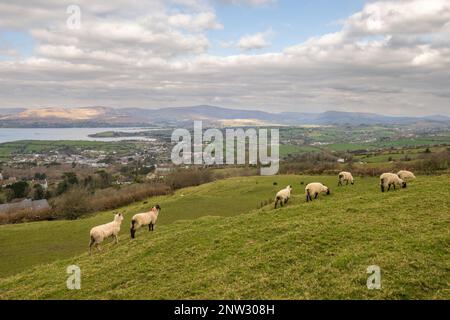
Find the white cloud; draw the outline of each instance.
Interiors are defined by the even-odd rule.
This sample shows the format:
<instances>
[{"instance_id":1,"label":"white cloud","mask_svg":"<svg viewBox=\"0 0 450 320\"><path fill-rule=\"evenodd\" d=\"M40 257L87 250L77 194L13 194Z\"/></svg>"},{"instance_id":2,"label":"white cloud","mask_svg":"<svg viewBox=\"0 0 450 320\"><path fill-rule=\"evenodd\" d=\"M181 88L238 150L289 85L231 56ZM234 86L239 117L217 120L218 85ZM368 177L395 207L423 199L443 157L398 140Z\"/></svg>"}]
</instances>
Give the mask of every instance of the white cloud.
<instances>
[{"instance_id":1,"label":"white cloud","mask_svg":"<svg viewBox=\"0 0 450 320\"><path fill-rule=\"evenodd\" d=\"M65 7L60 0L36 0L31 4L24 0L0 1L0 29L14 29L29 32L36 43L33 56L25 58L15 55L17 48L1 45L0 54L9 52L10 58L0 60L0 107L56 105L72 106L105 105L128 107L156 107L211 103L217 103L232 107L257 107L268 110L317 111L331 109L406 114L449 113L450 43L450 1L438 0L429 1L417 0L370 2L360 11L342 21L342 28L338 32L312 37L303 43L295 44L279 52L259 54L246 54L250 50L269 47L272 30L242 37L238 42L220 43L225 47L236 46L242 50L241 54L222 57L211 55L209 49L214 41L208 38L208 30L223 28L210 0L137 1L113 0L107 1L79 0L83 16L82 30L67 30ZM270 1L246 1L246 4L267 5ZM231 4L245 4L243 1L226 1Z\"/></svg>"},{"instance_id":2,"label":"white cloud","mask_svg":"<svg viewBox=\"0 0 450 320\"><path fill-rule=\"evenodd\" d=\"M172 15L168 17L168 22L170 26L177 28L181 28L194 30L217 29L223 29L223 25L217 22L217 19L214 13L210 12L202 12L194 16L186 14L178 14Z\"/></svg>"},{"instance_id":3,"label":"white cloud","mask_svg":"<svg viewBox=\"0 0 450 320\"><path fill-rule=\"evenodd\" d=\"M247 35L243 37L238 41L237 46L240 50L244 51L248 51L257 49L261 49L266 48L271 46L270 40L268 39L274 35L274 32L270 29L265 32L262 32L251 35Z\"/></svg>"},{"instance_id":4,"label":"white cloud","mask_svg":"<svg viewBox=\"0 0 450 320\"><path fill-rule=\"evenodd\" d=\"M277 0L218 0L218 1L226 4L237 5L248 5L257 7L260 6L266 6L277 2Z\"/></svg>"}]
</instances>

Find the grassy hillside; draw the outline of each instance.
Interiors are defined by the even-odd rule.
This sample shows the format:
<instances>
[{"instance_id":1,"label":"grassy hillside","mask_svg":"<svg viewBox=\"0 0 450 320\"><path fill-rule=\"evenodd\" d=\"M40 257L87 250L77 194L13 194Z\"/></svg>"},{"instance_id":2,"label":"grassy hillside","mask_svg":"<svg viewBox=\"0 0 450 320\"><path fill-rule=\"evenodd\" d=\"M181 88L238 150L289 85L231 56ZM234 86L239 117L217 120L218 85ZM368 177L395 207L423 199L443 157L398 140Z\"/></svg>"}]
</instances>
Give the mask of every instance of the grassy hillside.
<instances>
[{"instance_id":1,"label":"grassy hillside","mask_svg":"<svg viewBox=\"0 0 450 320\"><path fill-rule=\"evenodd\" d=\"M163 225L182 219L193 219L204 216L231 216L248 212L256 208L261 201L271 199L280 186L273 186L273 181L278 181L283 188L289 183L297 181L295 177L277 177L258 180L261 178L238 178L227 180L223 180L193 188L184 189L177 192L173 195L149 199L147 205L142 202L124 208L120 211L125 213L125 219L123 223L122 234L128 234L130 220L133 214L146 211L154 204L159 203L163 209L158 224ZM93 226L112 221L112 211L96 214L89 218L75 221L63 221L41 222L0 226L0 278L20 272L36 264L46 263L63 258L67 258L86 251L89 240L89 231Z\"/></svg>"},{"instance_id":2,"label":"grassy hillside","mask_svg":"<svg viewBox=\"0 0 450 320\"><path fill-rule=\"evenodd\" d=\"M376 179L362 179L354 186L337 189L335 177L263 177L231 179L183 191L171 197L160 199L163 207L161 223L153 234L142 230L132 242L126 234L121 235L119 246L105 245L102 252L89 256L85 253L74 257L35 267L19 274L0 279L0 298L79 299L89 298L112 299L174 299L178 298L197 299L264 299L386 298L401 299L412 298L449 299L450 197L449 176L422 177L407 189L383 194L379 192ZM87 228L94 222L107 221L110 215L105 213L94 218L73 222L56 222L67 231L54 237L53 247L37 238L26 240L39 229L45 233L51 223L10 226L25 248L27 242L40 242L43 254L64 245L72 235L70 231L72 226L83 230L82 245L85 249ZM295 196L286 208L275 210L270 206L232 217L225 216L248 211L255 207L258 200L272 196L274 179L284 186L288 181L294 185ZM299 181L307 181L320 180L332 185L333 194L306 205ZM79 265L82 273L82 289L78 291L66 290L66 267L72 264ZM379 265L382 271L382 290L371 291L366 288L366 268L371 265ZM222 215L226 217L205 217L194 220L170 222L203 214ZM6 228L0 230L0 234L13 234ZM135 212L136 206L128 208L128 213ZM1 255L6 246L1 239Z\"/></svg>"}]
</instances>

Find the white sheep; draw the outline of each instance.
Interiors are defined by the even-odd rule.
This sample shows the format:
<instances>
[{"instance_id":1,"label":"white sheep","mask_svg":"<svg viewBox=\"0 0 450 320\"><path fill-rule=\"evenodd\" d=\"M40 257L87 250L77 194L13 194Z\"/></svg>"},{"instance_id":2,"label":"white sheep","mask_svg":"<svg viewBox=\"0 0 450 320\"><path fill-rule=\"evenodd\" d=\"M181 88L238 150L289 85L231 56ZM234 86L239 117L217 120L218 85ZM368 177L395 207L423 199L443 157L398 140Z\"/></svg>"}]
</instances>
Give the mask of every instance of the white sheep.
<instances>
[{"instance_id":1,"label":"white sheep","mask_svg":"<svg viewBox=\"0 0 450 320\"><path fill-rule=\"evenodd\" d=\"M401 179L408 182L408 181L415 180L416 178L414 174L412 172L404 170L402 170L397 173L397 174L400 178Z\"/></svg>"},{"instance_id":2,"label":"white sheep","mask_svg":"<svg viewBox=\"0 0 450 320\"><path fill-rule=\"evenodd\" d=\"M354 179L351 173L349 172L343 172L339 173L339 181L338 186L342 186L344 181L345 181L347 186L350 182L353 186L354 184Z\"/></svg>"},{"instance_id":3,"label":"white sheep","mask_svg":"<svg viewBox=\"0 0 450 320\"><path fill-rule=\"evenodd\" d=\"M306 186L305 190L307 202L312 201L312 195L314 195L314 199L318 199L317 198L320 193L325 193L326 195L330 195L331 193L330 189L326 186L321 183L311 183Z\"/></svg>"},{"instance_id":4,"label":"white sheep","mask_svg":"<svg viewBox=\"0 0 450 320\"><path fill-rule=\"evenodd\" d=\"M89 248L91 253L93 244L95 245L100 252L99 244L109 237L114 237L116 245L118 242L118 235L120 231L121 224L124 218L122 213L114 214L114 219L112 222L94 227L90 231L90 241Z\"/></svg>"},{"instance_id":5,"label":"white sheep","mask_svg":"<svg viewBox=\"0 0 450 320\"><path fill-rule=\"evenodd\" d=\"M144 213L140 213L133 216L131 222L131 226L130 230L131 238L134 239L136 230L143 226L149 225L149 231L153 231L160 211L161 209L159 205L155 205L149 212Z\"/></svg>"},{"instance_id":6,"label":"white sheep","mask_svg":"<svg viewBox=\"0 0 450 320\"><path fill-rule=\"evenodd\" d=\"M385 173L380 176L380 180L381 192L385 192L386 187L388 188L387 191L390 191L392 185L394 188L395 191L397 186L398 186L402 188L406 188L408 186L407 185L406 181L402 180L397 174L389 173Z\"/></svg>"},{"instance_id":7,"label":"white sheep","mask_svg":"<svg viewBox=\"0 0 450 320\"><path fill-rule=\"evenodd\" d=\"M275 210L277 207L278 202L280 202L281 207L282 206L288 202L291 196L292 188L290 185L284 189L280 191L276 194L275 201Z\"/></svg>"}]
</instances>

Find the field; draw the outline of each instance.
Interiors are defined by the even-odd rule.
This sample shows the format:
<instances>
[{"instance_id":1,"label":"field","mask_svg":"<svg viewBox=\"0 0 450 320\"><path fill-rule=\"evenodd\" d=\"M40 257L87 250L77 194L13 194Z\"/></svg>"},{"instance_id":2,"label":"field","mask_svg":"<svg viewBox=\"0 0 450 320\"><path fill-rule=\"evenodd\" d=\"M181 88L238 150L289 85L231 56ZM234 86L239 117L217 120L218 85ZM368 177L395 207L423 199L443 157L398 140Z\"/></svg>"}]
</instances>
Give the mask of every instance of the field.
<instances>
[{"instance_id":1,"label":"field","mask_svg":"<svg viewBox=\"0 0 450 320\"><path fill-rule=\"evenodd\" d=\"M78 141L66 140L56 141L34 140L24 140L22 141L8 142L0 144L0 161L6 161L11 160L11 158L15 153L20 155L24 154L43 153L51 151L64 151L76 149L80 149L85 150L85 149L109 152L114 151L120 154L127 154L133 151L137 148L135 143L114 142L92 141L88 141L82 140Z\"/></svg>"},{"instance_id":2,"label":"field","mask_svg":"<svg viewBox=\"0 0 450 320\"><path fill-rule=\"evenodd\" d=\"M150 203L160 203L163 209L154 233L139 229L136 240L129 240L128 225L130 216L148 206L141 203L123 209L126 214L119 245L105 244L101 253L87 255L88 231L94 225L111 220L111 212L100 213L86 219L75 221L44 222L0 227L0 299L88 299L92 298L109 299L323 299L449 299L450 197L449 176L421 177L406 189L382 194L376 178L360 178L354 186L337 188L336 177L278 176L233 178L179 191L175 195L149 199ZM271 204L257 210L261 202L273 197L274 191L292 183L295 196L285 208L274 210ZM303 194L304 183L320 180L332 187L332 195L307 204ZM70 291L66 289L66 267L73 264L79 265L82 273L82 290ZM366 268L372 265L380 266L382 273L382 290L368 290Z\"/></svg>"}]
</instances>

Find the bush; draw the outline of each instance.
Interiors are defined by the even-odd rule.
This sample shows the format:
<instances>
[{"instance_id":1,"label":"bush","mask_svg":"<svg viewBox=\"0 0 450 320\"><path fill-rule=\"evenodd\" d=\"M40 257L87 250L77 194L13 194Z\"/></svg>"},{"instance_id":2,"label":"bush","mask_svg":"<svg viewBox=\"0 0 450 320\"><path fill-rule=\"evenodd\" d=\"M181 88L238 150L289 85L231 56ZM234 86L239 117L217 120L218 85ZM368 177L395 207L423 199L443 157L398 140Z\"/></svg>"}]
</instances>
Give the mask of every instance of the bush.
<instances>
[{"instance_id":1,"label":"bush","mask_svg":"<svg viewBox=\"0 0 450 320\"><path fill-rule=\"evenodd\" d=\"M57 217L71 220L76 219L88 213L115 209L145 199L149 197L169 194L171 191L169 187L163 184L137 184L124 187L119 189L111 188L99 190L94 193L89 191L85 188L81 187L74 187L64 194L54 200L53 205L53 211Z\"/></svg>"},{"instance_id":2,"label":"bush","mask_svg":"<svg viewBox=\"0 0 450 320\"><path fill-rule=\"evenodd\" d=\"M85 189L81 187L74 187L59 197L55 199L53 203L53 207L55 214L59 217L68 219L72 220L80 217L84 214L91 211L90 205L89 201L92 194Z\"/></svg>"},{"instance_id":3,"label":"bush","mask_svg":"<svg viewBox=\"0 0 450 320\"><path fill-rule=\"evenodd\" d=\"M43 187L41 185L37 184L32 188L34 189L33 194L33 200L40 200L45 198L45 191Z\"/></svg>"},{"instance_id":4,"label":"bush","mask_svg":"<svg viewBox=\"0 0 450 320\"><path fill-rule=\"evenodd\" d=\"M24 210L4 213L0 214L0 224L11 224L27 222L47 220L51 220L55 218L54 217L52 211L47 209L45 210L36 211L30 210Z\"/></svg>"},{"instance_id":5,"label":"bush","mask_svg":"<svg viewBox=\"0 0 450 320\"><path fill-rule=\"evenodd\" d=\"M13 198L25 198L28 194L30 192L30 188L28 183L25 181L19 181L7 186L6 188L12 190L13 194Z\"/></svg>"},{"instance_id":6,"label":"bush","mask_svg":"<svg viewBox=\"0 0 450 320\"><path fill-rule=\"evenodd\" d=\"M90 211L99 211L115 209L150 197L169 194L171 191L169 187L163 184L135 184L119 189L105 189L97 191L93 196L91 196L89 201L90 205Z\"/></svg>"},{"instance_id":7,"label":"bush","mask_svg":"<svg viewBox=\"0 0 450 320\"><path fill-rule=\"evenodd\" d=\"M212 173L211 169L202 169L181 169L174 171L167 176L165 180L167 185L169 186L174 190L192 186L197 186L206 183L214 181L214 177Z\"/></svg>"}]
</instances>

